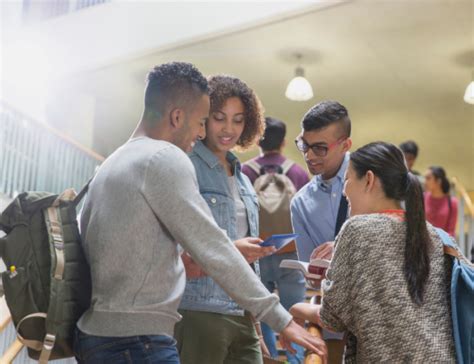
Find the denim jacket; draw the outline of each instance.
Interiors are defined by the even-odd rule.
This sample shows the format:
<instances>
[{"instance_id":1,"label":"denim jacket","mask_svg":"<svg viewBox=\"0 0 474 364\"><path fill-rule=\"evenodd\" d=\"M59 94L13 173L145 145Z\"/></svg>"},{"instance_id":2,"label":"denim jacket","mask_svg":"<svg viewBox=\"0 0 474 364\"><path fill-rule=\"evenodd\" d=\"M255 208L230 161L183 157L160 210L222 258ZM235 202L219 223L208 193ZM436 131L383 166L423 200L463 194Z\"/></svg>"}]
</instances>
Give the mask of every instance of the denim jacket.
<instances>
[{"instance_id":1,"label":"denim jacket","mask_svg":"<svg viewBox=\"0 0 474 364\"><path fill-rule=\"evenodd\" d=\"M189 156L195 167L201 195L206 200L219 227L225 230L232 241L236 240L236 216L234 198L229 186L227 173L215 155L201 142L197 142L192 152ZM187 279L185 291L179 309L211 312L241 316L245 313L242 308L238 306L212 278L206 277ZM257 197L252 185L247 176L241 173L241 166L236 156L228 151L227 160L232 166L241 198L246 208L250 236L258 237L258 206ZM258 263L255 268L258 273Z\"/></svg>"}]
</instances>

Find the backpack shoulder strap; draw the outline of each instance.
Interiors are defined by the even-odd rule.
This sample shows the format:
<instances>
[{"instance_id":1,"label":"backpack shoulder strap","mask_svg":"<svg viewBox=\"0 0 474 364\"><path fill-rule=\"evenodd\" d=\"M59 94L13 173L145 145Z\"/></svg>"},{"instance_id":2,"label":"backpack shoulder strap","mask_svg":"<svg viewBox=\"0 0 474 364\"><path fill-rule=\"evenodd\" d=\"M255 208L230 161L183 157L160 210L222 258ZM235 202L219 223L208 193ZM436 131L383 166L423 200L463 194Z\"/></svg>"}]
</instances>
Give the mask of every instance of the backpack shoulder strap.
<instances>
[{"instance_id":1,"label":"backpack shoulder strap","mask_svg":"<svg viewBox=\"0 0 474 364\"><path fill-rule=\"evenodd\" d=\"M296 163L289 159L286 159L282 164L281 166L282 170L282 174L285 175L288 173L291 168L291 167Z\"/></svg>"},{"instance_id":2,"label":"backpack shoulder strap","mask_svg":"<svg viewBox=\"0 0 474 364\"><path fill-rule=\"evenodd\" d=\"M261 172L261 168L262 166L254 160L250 160L250 161L245 162L245 165L252 169L257 175L258 176L260 176Z\"/></svg>"},{"instance_id":3,"label":"backpack shoulder strap","mask_svg":"<svg viewBox=\"0 0 474 364\"><path fill-rule=\"evenodd\" d=\"M462 259L462 255L456 247L448 233L447 233L443 230L439 228L435 228L435 229L439 236L442 240L444 247L443 246L444 253L458 259Z\"/></svg>"},{"instance_id":4,"label":"backpack shoulder strap","mask_svg":"<svg viewBox=\"0 0 474 364\"><path fill-rule=\"evenodd\" d=\"M89 179L89 180L84 186L74 199L73 202L75 206L77 206L88 191L88 188L94 177L94 176Z\"/></svg>"}]
</instances>

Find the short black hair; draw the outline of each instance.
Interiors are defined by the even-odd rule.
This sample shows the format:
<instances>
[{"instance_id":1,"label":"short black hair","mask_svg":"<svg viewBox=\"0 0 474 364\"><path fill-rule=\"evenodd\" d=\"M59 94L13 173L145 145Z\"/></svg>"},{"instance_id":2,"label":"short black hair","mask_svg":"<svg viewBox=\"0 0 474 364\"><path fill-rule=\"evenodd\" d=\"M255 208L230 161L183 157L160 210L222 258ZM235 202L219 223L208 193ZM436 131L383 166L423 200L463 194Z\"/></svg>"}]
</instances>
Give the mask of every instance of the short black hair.
<instances>
[{"instance_id":1,"label":"short black hair","mask_svg":"<svg viewBox=\"0 0 474 364\"><path fill-rule=\"evenodd\" d=\"M405 142L404 142L399 145L399 148L404 152L402 153L411 154L416 158L418 156L418 152L419 150L418 146L414 141L410 140L409 140Z\"/></svg>"},{"instance_id":2,"label":"short black hair","mask_svg":"<svg viewBox=\"0 0 474 364\"><path fill-rule=\"evenodd\" d=\"M314 131L322 129L334 124L340 124L343 135L340 136L350 137L351 133L351 121L346 108L338 102L334 101L322 101L311 108L304 116L302 120L301 125L304 131Z\"/></svg>"},{"instance_id":3,"label":"short black hair","mask_svg":"<svg viewBox=\"0 0 474 364\"><path fill-rule=\"evenodd\" d=\"M193 64L182 62L169 62L154 67L147 75L144 101L145 113L148 114L153 113L153 119L158 119L162 117L166 110L171 105L175 105L180 107L189 109L204 94L208 94L209 92L207 80L199 70Z\"/></svg>"},{"instance_id":4,"label":"short black hair","mask_svg":"<svg viewBox=\"0 0 474 364\"><path fill-rule=\"evenodd\" d=\"M264 151L271 151L280 149L283 143L286 133L286 126L284 122L278 119L271 117L265 117L265 128L263 136L259 143L260 148Z\"/></svg>"}]
</instances>

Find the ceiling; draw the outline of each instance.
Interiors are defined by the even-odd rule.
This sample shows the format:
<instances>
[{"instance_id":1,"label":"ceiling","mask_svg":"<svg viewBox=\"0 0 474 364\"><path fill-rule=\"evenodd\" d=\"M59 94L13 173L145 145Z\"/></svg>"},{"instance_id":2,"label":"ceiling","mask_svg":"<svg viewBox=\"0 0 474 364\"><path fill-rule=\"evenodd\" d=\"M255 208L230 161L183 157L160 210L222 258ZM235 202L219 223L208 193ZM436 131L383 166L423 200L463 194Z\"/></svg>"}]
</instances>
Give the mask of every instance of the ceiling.
<instances>
[{"instance_id":1,"label":"ceiling","mask_svg":"<svg viewBox=\"0 0 474 364\"><path fill-rule=\"evenodd\" d=\"M330 99L338 100L348 108L353 124L353 139L355 148L373 140L384 140L396 143L409 139L417 141L421 150L416 168L422 171L428 166L434 164L445 166L450 176L457 175L469 189L474 190L474 106L463 103L463 95L474 68L474 1L457 0L435 1L390 1L350 1L323 8L312 8L307 12L235 32L175 46L79 74L73 83L74 91L93 96L95 101L94 149L106 156L128 138L141 115L145 74L153 65L172 60L193 62L204 74L227 73L242 78L257 92L267 110L266 114L280 118L287 122L289 143L286 152L294 159L301 160L291 141L299 132L301 118L310 107L321 100ZM302 62L309 80L313 86L315 97L308 102L291 102L284 97L285 87L293 75L295 64L290 57L296 50L306 55ZM241 157L245 159L258 152L255 148Z\"/></svg>"}]
</instances>

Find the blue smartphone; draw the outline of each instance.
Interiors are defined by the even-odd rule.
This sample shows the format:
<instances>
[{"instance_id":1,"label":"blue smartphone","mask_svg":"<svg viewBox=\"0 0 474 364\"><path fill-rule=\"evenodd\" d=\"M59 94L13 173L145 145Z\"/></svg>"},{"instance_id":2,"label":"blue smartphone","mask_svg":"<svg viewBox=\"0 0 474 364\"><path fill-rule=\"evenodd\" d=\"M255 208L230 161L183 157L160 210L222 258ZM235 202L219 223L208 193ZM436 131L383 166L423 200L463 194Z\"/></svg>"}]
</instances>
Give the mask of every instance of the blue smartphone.
<instances>
[{"instance_id":1,"label":"blue smartphone","mask_svg":"<svg viewBox=\"0 0 474 364\"><path fill-rule=\"evenodd\" d=\"M260 244L262 246L274 246L278 250L282 248L295 239L298 235L299 234L295 234L291 233L293 234L277 234L273 235Z\"/></svg>"}]
</instances>

